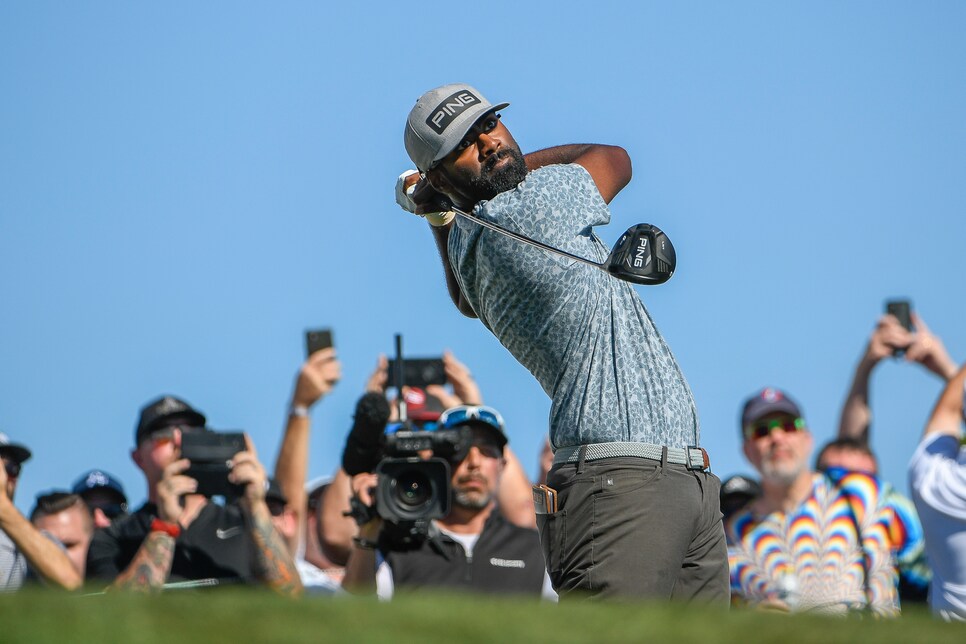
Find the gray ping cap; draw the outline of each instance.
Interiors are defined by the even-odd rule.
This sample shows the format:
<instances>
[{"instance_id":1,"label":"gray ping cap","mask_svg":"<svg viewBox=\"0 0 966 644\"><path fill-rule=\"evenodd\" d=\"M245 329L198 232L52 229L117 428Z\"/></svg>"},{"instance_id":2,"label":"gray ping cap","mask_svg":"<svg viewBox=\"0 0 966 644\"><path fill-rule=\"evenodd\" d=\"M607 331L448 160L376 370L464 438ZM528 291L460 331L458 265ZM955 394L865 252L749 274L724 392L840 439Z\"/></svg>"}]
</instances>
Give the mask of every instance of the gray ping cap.
<instances>
[{"instance_id":1,"label":"gray ping cap","mask_svg":"<svg viewBox=\"0 0 966 644\"><path fill-rule=\"evenodd\" d=\"M501 103L494 106L476 89L466 84L457 83L442 86L424 93L410 112L407 121L404 140L407 152L418 169L423 172L430 169L455 148L478 119L488 112L505 108L510 103Z\"/></svg>"}]
</instances>

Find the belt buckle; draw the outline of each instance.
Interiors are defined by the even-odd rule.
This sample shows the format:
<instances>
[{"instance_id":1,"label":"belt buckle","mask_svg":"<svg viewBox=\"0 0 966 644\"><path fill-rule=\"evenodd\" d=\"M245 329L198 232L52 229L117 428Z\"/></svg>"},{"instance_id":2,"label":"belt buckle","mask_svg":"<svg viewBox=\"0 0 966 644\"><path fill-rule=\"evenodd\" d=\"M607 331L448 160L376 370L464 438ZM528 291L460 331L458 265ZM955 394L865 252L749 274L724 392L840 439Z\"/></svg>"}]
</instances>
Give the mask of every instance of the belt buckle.
<instances>
[{"instance_id":1,"label":"belt buckle","mask_svg":"<svg viewBox=\"0 0 966 644\"><path fill-rule=\"evenodd\" d=\"M687 454L687 465L688 469L693 470L702 471L710 469L710 463L707 451L703 448L696 446L687 446L686 450ZM696 452L700 454L700 458L696 459Z\"/></svg>"}]
</instances>

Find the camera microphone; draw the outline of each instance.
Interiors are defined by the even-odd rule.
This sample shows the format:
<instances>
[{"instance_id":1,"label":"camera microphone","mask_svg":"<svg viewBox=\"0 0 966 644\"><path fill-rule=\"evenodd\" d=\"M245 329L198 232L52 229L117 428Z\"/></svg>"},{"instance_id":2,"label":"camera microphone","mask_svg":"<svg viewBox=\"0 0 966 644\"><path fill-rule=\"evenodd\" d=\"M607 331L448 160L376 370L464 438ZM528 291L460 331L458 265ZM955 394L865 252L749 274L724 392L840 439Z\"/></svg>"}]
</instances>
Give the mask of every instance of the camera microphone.
<instances>
[{"instance_id":1,"label":"camera microphone","mask_svg":"<svg viewBox=\"0 0 966 644\"><path fill-rule=\"evenodd\" d=\"M385 428L390 416L389 403L381 393L370 392L363 395L357 403L353 423L348 436L343 454L342 463L343 469L351 476L362 473L374 471L381 458L382 444Z\"/></svg>"}]
</instances>

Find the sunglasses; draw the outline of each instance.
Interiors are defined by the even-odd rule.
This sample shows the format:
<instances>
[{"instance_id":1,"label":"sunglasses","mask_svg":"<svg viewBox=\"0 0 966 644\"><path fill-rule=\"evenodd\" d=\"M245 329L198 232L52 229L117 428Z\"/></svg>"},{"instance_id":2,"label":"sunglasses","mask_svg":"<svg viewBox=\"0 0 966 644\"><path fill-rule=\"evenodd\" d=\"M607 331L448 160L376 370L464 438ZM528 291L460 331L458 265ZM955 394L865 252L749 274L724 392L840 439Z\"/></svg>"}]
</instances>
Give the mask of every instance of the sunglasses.
<instances>
[{"instance_id":1,"label":"sunglasses","mask_svg":"<svg viewBox=\"0 0 966 644\"><path fill-rule=\"evenodd\" d=\"M489 425L495 429L502 433L504 428L504 421L501 415L494 409L486 406L472 405L455 407L445 411L440 417L439 422L439 426L446 429L451 429L455 427L466 423L470 421L479 421Z\"/></svg>"},{"instance_id":2,"label":"sunglasses","mask_svg":"<svg viewBox=\"0 0 966 644\"><path fill-rule=\"evenodd\" d=\"M3 463L7 476L11 478L18 478L21 471L21 463L16 461L3 459Z\"/></svg>"},{"instance_id":3,"label":"sunglasses","mask_svg":"<svg viewBox=\"0 0 966 644\"><path fill-rule=\"evenodd\" d=\"M805 422L803 418L781 418L761 421L746 427L744 431L746 439L753 439L757 440L769 436L775 428L781 428L785 433L793 433L801 431L805 429Z\"/></svg>"}]
</instances>

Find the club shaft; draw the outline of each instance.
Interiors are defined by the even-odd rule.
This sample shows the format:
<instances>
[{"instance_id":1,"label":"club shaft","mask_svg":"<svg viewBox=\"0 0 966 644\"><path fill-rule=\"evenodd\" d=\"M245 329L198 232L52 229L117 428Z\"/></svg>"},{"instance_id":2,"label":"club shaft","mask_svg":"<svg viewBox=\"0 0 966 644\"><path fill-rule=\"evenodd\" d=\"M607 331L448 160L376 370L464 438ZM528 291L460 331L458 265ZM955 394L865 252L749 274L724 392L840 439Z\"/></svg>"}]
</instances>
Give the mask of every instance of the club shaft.
<instances>
[{"instance_id":1,"label":"club shaft","mask_svg":"<svg viewBox=\"0 0 966 644\"><path fill-rule=\"evenodd\" d=\"M548 252L554 253L573 260L581 262L600 269L605 269L601 264L542 243L514 232L506 229L494 223L475 216L453 206L449 206L451 210L460 216L508 237Z\"/></svg>"}]
</instances>

